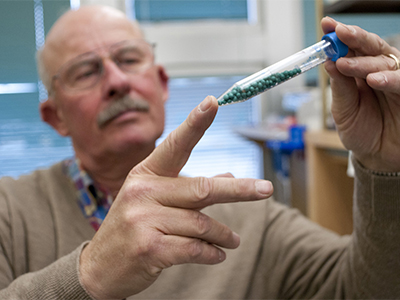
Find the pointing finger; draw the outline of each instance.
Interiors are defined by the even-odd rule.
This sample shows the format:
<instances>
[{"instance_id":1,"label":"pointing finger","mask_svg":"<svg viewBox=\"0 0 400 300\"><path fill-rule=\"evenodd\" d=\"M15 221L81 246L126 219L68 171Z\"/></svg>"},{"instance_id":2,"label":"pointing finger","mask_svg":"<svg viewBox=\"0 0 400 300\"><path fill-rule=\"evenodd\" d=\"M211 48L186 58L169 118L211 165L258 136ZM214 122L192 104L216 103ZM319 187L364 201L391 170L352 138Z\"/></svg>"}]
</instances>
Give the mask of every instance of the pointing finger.
<instances>
[{"instance_id":1,"label":"pointing finger","mask_svg":"<svg viewBox=\"0 0 400 300\"><path fill-rule=\"evenodd\" d=\"M131 171L134 174L155 174L161 176L177 177L179 173L187 161L190 155L192 150L204 134L213 121L218 109L218 104L216 98L208 95L195 109L193 109L187 118L179 127L169 134L167 138L157 147L149 157Z\"/></svg>"},{"instance_id":2,"label":"pointing finger","mask_svg":"<svg viewBox=\"0 0 400 300\"><path fill-rule=\"evenodd\" d=\"M213 178L199 177L192 178L184 177L174 178L166 177L131 175L124 188L130 190L126 192L135 195L135 199L139 199L152 202L155 200L163 206L184 208L191 209L201 209L212 204L245 201L250 201L264 199L271 196L273 192L272 184L269 181L249 178L243 178L239 179L226 177L217 177ZM171 189L175 193L170 193Z\"/></svg>"}]
</instances>

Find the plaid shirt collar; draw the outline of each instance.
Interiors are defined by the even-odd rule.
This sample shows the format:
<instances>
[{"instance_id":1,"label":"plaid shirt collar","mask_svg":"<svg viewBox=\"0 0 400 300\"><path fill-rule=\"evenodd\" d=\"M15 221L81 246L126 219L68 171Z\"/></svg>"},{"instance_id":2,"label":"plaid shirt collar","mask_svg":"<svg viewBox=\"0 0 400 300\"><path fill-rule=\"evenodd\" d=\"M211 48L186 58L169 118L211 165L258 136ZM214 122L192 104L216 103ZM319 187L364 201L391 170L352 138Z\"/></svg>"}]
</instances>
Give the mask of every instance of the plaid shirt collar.
<instances>
[{"instance_id":1,"label":"plaid shirt collar","mask_svg":"<svg viewBox=\"0 0 400 300\"><path fill-rule=\"evenodd\" d=\"M80 162L76 157L70 159L64 160L64 169L67 175L72 181L76 189L78 203L84 216L88 219L93 228L97 231L99 228L109 210L113 201L111 193L104 188L95 183L86 171L80 168Z\"/></svg>"}]
</instances>

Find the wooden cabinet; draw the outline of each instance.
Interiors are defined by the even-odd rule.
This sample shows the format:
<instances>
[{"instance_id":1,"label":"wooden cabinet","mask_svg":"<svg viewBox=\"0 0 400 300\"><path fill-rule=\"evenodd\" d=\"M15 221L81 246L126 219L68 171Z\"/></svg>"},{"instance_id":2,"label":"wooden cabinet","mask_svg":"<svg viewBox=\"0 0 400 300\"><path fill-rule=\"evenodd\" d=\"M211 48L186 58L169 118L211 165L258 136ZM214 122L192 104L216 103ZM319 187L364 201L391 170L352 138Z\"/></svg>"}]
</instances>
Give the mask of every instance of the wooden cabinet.
<instances>
[{"instance_id":1,"label":"wooden cabinet","mask_svg":"<svg viewBox=\"0 0 400 300\"><path fill-rule=\"evenodd\" d=\"M354 179L346 175L348 163L348 153L342 144L336 132L331 130L324 130L322 131L316 131L306 132L305 136L307 165L307 214L309 218L319 224L340 234L348 234L352 232L352 196Z\"/></svg>"}]
</instances>

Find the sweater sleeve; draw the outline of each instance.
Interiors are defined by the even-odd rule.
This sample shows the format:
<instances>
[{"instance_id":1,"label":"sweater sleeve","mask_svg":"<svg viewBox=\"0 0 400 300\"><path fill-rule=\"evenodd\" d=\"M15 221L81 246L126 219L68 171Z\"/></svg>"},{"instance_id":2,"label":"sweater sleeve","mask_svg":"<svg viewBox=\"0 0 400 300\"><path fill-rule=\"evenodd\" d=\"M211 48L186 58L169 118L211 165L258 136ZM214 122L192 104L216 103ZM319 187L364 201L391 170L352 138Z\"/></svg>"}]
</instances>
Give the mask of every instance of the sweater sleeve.
<instances>
[{"instance_id":1,"label":"sweater sleeve","mask_svg":"<svg viewBox=\"0 0 400 300\"><path fill-rule=\"evenodd\" d=\"M400 176L384 176L372 174L373 172L362 167L357 161L353 160L356 173L355 184L354 221L354 234L352 244L351 266L354 273L352 274L354 286L357 287L357 294L359 298L392 299L396 299L400 298L400 260L399 256L400 252Z\"/></svg>"},{"instance_id":2,"label":"sweater sleeve","mask_svg":"<svg viewBox=\"0 0 400 300\"><path fill-rule=\"evenodd\" d=\"M364 169L358 162L354 161L356 176L355 180L353 213L354 223L353 233L349 236L340 236L321 227L310 221L295 210L289 210L285 208L275 209L276 205L269 207L275 211L268 214L263 240L260 247L259 256L253 277L252 288L247 298L312 299L400 299L400 261L399 257L400 249L400 177L375 176L371 171Z\"/></svg>"},{"instance_id":3,"label":"sweater sleeve","mask_svg":"<svg viewBox=\"0 0 400 300\"><path fill-rule=\"evenodd\" d=\"M42 270L25 274L20 276L13 281L4 289L0 290L0 299L77 299L88 300L92 299L86 292L80 283L79 278L79 258L82 250L86 243L84 243L73 252L61 258ZM0 256L0 262L1 270L3 274L12 272L12 270L6 268L7 262L5 257L1 251ZM2 276L1 281L6 280Z\"/></svg>"},{"instance_id":4,"label":"sweater sleeve","mask_svg":"<svg viewBox=\"0 0 400 300\"><path fill-rule=\"evenodd\" d=\"M19 197L10 198L6 188L15 189L14 181L2 178L0 193L0 299L91 299L79 282L79 260L81 251L88 242L81 242L66 255L56 259L54 248L48 251L49 247L54 247L54 242L48 233L53 231L46 231L48 226L35 226L26 216L34 216L34 220L51 219L48 213L41 214L47 210L37 202L29 201L21 205L26 208L23 212L16 208ZM36 256L27 254L32 248ZM32 247L32 243L39 244L40 247ZM27 231L32 232L30 236L25 235ZM25 194L24 199L32 200ZM46 239L53 243L45 244ZM26 191L22 190L22 195ZM27 185L22 183L23 187Z\"/></svg>"}]
</instances>

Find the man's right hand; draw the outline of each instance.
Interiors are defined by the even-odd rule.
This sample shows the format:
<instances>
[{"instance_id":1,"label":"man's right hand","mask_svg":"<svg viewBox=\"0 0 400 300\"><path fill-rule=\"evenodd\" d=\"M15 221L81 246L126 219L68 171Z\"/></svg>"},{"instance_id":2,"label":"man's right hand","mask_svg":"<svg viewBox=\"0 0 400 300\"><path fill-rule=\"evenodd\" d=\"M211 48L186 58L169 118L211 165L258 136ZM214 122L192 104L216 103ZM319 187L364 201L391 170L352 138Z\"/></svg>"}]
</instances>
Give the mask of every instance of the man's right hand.
<instances>
[{"instance_id":1,"label":"man's right hand","mask_svg":"<svg viewBox=\"0 0 400 300\"><path fill-rule=\"evenodd\" d=\"M376 34L364 30L356 26L344 25L326 16L321 23L324 32L336 32L339 39L349 47L349 53L346 57L338 59L335 63L331 61L325 63L325 67L331 78L332 98L332 114L335 120L336 126L342 141L346 148L352 151L355 158L365 167L372 170L384 172L400 172L400 157L399 153L400 145L400 71L396 67L396 61L387 55L392 54L400 58L400 51L392 47Z\"/></svg>"},{"instance_id":2,"label":"man's right hand","mask_svg":"<svg viewBox=\"0 0 400 300\"><path fill-rule=\"evenodd\" d=\"M179 177L179 173L187 161L193 148L201 138L212 122L219 107L215 97L208 97L191 112L186 120L144 161L132 169L99 230L82 252L80 262L80 279L86 290L97 299L121 299L140 292L150 286L164 269L175 265L188 263L209 264L218 264L226 258L225 253L220 247L231 249L238 247L240 242L239 236L227 227L201 212L202 209L213 204L264 199L271 196L273 189L270 182L256 179L236 179L228 175L211 178L198 177L194 178Z\"/></svg>"}]
</instances>

